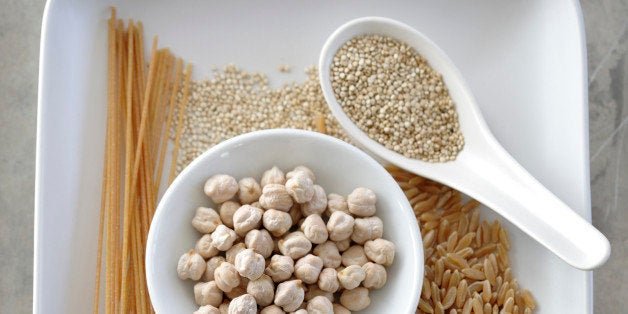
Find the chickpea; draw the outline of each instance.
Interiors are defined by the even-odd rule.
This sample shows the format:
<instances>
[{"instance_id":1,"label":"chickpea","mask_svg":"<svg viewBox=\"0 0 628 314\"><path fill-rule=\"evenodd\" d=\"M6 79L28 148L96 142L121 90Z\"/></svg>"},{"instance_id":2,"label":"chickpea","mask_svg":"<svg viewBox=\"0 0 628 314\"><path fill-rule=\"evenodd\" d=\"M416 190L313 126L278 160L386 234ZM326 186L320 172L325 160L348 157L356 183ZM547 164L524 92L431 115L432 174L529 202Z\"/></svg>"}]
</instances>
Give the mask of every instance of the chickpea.
<instances>
[{"instance_id":1,"label":"chickpea","mask_svg":"<svg viewBox=\"0 0 628 314\"><path fill-rule=\"evenodd\" d=\"M286 180L284 174L280 169L275 166L272 166L274 167L264 172L262 176L261 182L261 186L262 188L269 184L277 184L284 185Z\"/></svg>"},{"instance_id":2,"label":"chickpea","mask_svg":"<svg viewBox=\"0 0 628 314\"><path fill-rule=\"evenodd\" d=\"M307 287L307 291L305 293L304 299L306 302L318 296L321 296L326 298L331 302L333 302L334 298L333 293L325 291L319 288L316 284L312 284Z\"/></svg>"},{"instance_id":3,"label":"chickpea","mask_svg":"<svg viewBox=\"0 0 628 314\"><path fill-rule=\"evenodd\" d=\"M350 290L358 287L365 277L365 272L360 266L356 265L351 265L338 272L338 279L341 286L345 289Z\"/></svg>"},{"instance_id":4,"label":"chickpea","mask_svg":"<svg viewBox=\"0 0 628 314\"><path fill-rule=\"evenodd\" d=\"M298 259L308 254L312 247L311 243L303 233L304 232L297 231L287 234L282 240L279 240L278 245L280 251L283 255L288 256L293 259Z\"/></svg>"},{"instance_id":5,"label":"chickpea","mask_svg":"<svg viewBox=\"0 0 628 314\"><path fill-rule=\"evenodd\" d=\"M340 288L340 284L337 277L337 271L333 268L324 268L321 272L318 279L318 287L322 290L327 292L334 293Z\"/></svg>"},{"instance_id":6,"label":"chickpea","mask_svg":"<svg viewBox=\"0 0 628 314\"><path fill-rule=\"evenodd\" d=\"M270 260L269 264L265 270L265 274L271 277L274 282L281 282L289 279L292 275L294 271L294 263L293 259L287 256L279 255L273 255Z\"/></svg>"},{"instance_id":7,"label":"chickpea","mask_svg":"<svg viewBox=\"0 0 628 314\"><path fill-rule=\"evenodd\" d=\"M313 198L314 192L314 185L312 180L303 172L298 172L287 180L285 186L288 192L295 202L302 204L308 202Z\"/></svg>"},{"instance_id":8,"label":"chickpea","mask_svg":"<svg viewBox=\"0 0 628 314\"><path fill-rule=\"evenodd\" d=\"M257 279L263 275L265 267L265 261L263 256L257 253L251 249L245 249L236 255L235 262L235 267L239 274L243 277L253 280Z\"/></svg>"},{"instance_id":9,"label":"chickpea","mask_svg":"<svg viewBox=\"0 0 628 314\"><path fill-rule=\"evenodd\" d=\"M231 176L223 174L216 174L209 178L206 182L204 186L204 193L209 197L210 197L215 204L219 204L231 199L234 197L238 190L238 185L236 180Z\"/></svg>"},{"instance_id":10,"label":"chickpea","mask_svg":"<svg viewBox=\"0 0 628 314\"><path fill-rule=\"evenodd\" d=\"M258 304L261 306L268 306L273 302L274 298L274 283L270 277L266 275L263 275L257 279L249 281L247 287L247 293L253 296Z\"/></svg>"},{"instance_id":11,"label":"chickpea","mask_svg":"<svg viewBox=\"0 0 628 314\"><path fill-rule=\"evenodd\" d=\"M238 253L240 253L242 250L246 249L246 245L243 243L238 243L234 245L230 248L230 249L226 251L225 255L226 259L226 261L232 264L235 264L235 259Z\"/></svg>"},{"instance_id":12,"label":"chickpea","mask_svg":"<svg viewBox=\"0 0 628 314\"><path fill-rule=\"evenodd\" d=\"M261 255L265 258L268 258L272 254L274 243L272 238L269 232L265 229L259 230L255 229L250 231L246 234L245 241L247 248L252 249L257 253Z\"/></svg>"},{"instance_id":13,"label":"chickpea","mask_svg":"<svg viewBox=\"0 0 628 314\"><path fill-rule=\"evenodd\" d=\"M296 166L290 172L286 173L286 179L290 180L293 177L298 173L301 172L307 176L312 182L316 181L316 177L314 176L314 172L309 168L305 166Z\"/></svg>"},{"instance_id":14,"label":"chickpea","mask_svg":"<svg viewBox=\"0 0 628 314\"><path fill-rule=\"evenodd\" d=\"M212 240L210 235L209 234L205 234L198 240L195 246L195 251L197 251L203 258L207 259L216 256L220 251L212 245Z\"/></svg>"},{"instance_id":15,"label":"chickpea","mask_svg":"<svg viewBox=\"0 0 628 314\"><path fill-rule=\"evenodd\" d=\"M364 248L360 245L354 245L342 253L341 259L344 266L356 265L361 266L368 262L368 259L364 251Z\"/></svg>"},{"instance_id":16,"label":"chickpea","mask_svg":"<svg viewBox=\"0 0 628 314\"><path fill-rule=\"evenodd\" d=\"M393 263L395 252L395 245L391 242L387 240L379 238L381 239L376 239L365 242L364 246L364 250L366 255L370 260L374 262L385 266L389 266Z\"/></svg>"},{"instance_id":17,"label":"chickpea","mask_svg":"<svg viewBox=\"0 0 628 314\"><path fill-rule=\"evenodd\" d=\"M233 264L226 262L222 262L216 269L214 273L214 280L216 284L223 292L227 293L240 285L240 276Z\"/></svg>"},{"instance_id":18,"label":"chickpea","mask_svg":"<svg viewBox=\"0 0 628 314\"><path fill-rule=\"evenodd\" d=\"M231 229L223 225L219 225L216 229L211 235L212 242L212 246L216 248L221 251L225 251L229 250L232 246L237 237L235 232Z\"/></svg>"},{"instance_id":19,"label":"chickpea","mask_svg":"<svg viewBox=\"0 0 628 314\"><path fill-rule=\"evenodd\" d=\"M326 242L319 244L314 248L313 253L317 256L321 258L323 262L323 266L327 268L334 268L338 267L341 263L341 256L337 247L335 243L331 241L326 241Z\"/></svg>"},{"instance_id":20,"label":"chickpea","mask_svg":"<svg viewBox=\"0 0 628 314\"><path fill-rule=\"evenodd\" d=\"M257 305L254 297L249 294L245 294L239 297L232 299L229 305L229 314L257 314Z\"/></svg>"},{"instance_id":21,"label":"chickpea","mask_svg":"<svg viewBox=\"0 0 628 314\"><path fill-rule=\"evenodd\" d=\"M305 309L297 309L296 311L289 313L292 314L308 314L308 311Z\"/></svg>"},{"instance_id":22,"label":"chickpea","mask_svg":"<svg viewBox=\"0 0 628 314\"><path fill-rule=\"evenodd\" d=\"M302 216L303 217L301 209L300 210L301 205L297 203L295 203L288 212L289 216L290 215L292 223L294 224L301 220Z\"/></svg>"},{"instance_id":23,"label":"chickpea","mask_svg":"<svg viewBox=\"0 0 628 314\"><path fill-rule=\"evenodd\" d=\"M334 314L332 302L326 298L322 296L317 296L310 300L307 305L307 313L310 314Z\"/></svg>"},{"instance_id":24,"label":"chickpea","mask_svg":"<svg viewBox=\"0 0 628 314\"><path fill-rule=\"evenodd\" d=\"M295 276L301 280L305 283L310 284L316 283L319 275L323 267L322 259L318 257L311 254L308 254L298 260L295 264Z\"/></svg>"},{"instance_id":25,"label":"chickpea","mask_svg":"<svg viewBox=\"0 0 628 314\"><path fill-rule=\"evenodd\" d=\"M333 308L334 314L351 314L351 311L350 311L346 308L343 306L339 304L334 303L333 306Z\"/></svg>"},{"instance_id":26,"label":"chickpea","mask_svg":"<svg viewBox=\"0 0 628 314\"><path fill-rule=\"evenodd\" d=\"M323 188L318 185L314 185L314 193L310 201L302 204L301 209L305 217L314 214L322 214L325 210L327 206L327 197L325 192Z\"/></svg>"},{"instance_id":27,"label":"chickpea","mask_svg":"<svg viewBox=\"0 0 628 314\"><path fill-rule=\"evenodd\" d=\"M219 214L215 210L211 208L202 207L198 207L192 220L192 226L198 231L205 234L212 233L221 222Z\"/></svg>"},{"instance_id":28,"label":"chickpea","mask_svg":"<svg viewBox=\"0 0 628 314\"><path fill-rule=\"evenodd\" d=\"M246 284L242 284L244 283L246 278L241 278L241 282L238 286L233 288L230 292L225 292L225 296L229 299L231 300L243 295L247 293L246 290Z\"/></svg>"},{"instance_id":29,"label":"chickpea","mask_svg":"<svg viewBox=\"0 0 628 314\"><path fill-rule=\"evenodd\" d=\"M383 223L381 219L377 217L373 216L374 217L362 218L356 218L353 231L351 238L355 243L362 244L369 240L374 240L382 237L383 233Z\"/></svg>"},{"instance_id":30,"label":"chickpea","mask_svg":"<svg viewBox=\"0 0 628 314\"><path fill-rule=\"evenodd\" d=\"M215 307L219 306L222 302L223 298L223 291L216 285L215 281L209 281L195 284L194 289L195 300L198 305L202 306L206 305L210 305Z\"/></svg>"},{"instance_id":31,"label":"chickpea","mask_svg":"<svg viewBox=\"0 0 628 314\"><path fill-rule=\"evenodd\" d=\"M259 202L264 209L274 209L283 211L287 212L291 207L293 203L293 200L289 193L284 185L274 184L267 184L262 190L262 194L259 199Z\"/></svg>"},{"instance_id":32,"label":"chickpea","mask_svg":"<svg viewBox=\"0 0 628 314\"><path fill-rule=\"evenodd\" d=\"M214 273L216 268L222 263L226 261L224 257L222 256L216 256L209 259L206 264L206 268L203 277L203 281L207 281L206 282L215 280L214 279Z\"/></svg>"},{"instance_id":33,"label":"chickpea","mask_svg":"<svg viewBox=\"0 0 628 314\"><path fill-rule=\"evenodd\" d=\"M198 310L192 313L195 314L221 314L220 310L217 308L213 306L209 305L202 305L204 306L200 306Z\"/></svg>"},{"instance_id":34,"label":"chickpea","mask_svg":"<svg viewBox=\"0 0 628 314\"><path fill-rule=\"evenodd\" d=\"M375 204L377 200L375 193L371 190L367 188L360 187L355 189L348 195L347 199L348 209L350 213L357 216L366 217L374 215L376 211L376 207Z\"/></svg>"},{"instance_id":35,"label":"chickpea","mask_svg":"<svg viewBox=\"0 0 628 314\"><path fill-rule=\"evenodd\" d=\"M274 300L275 304L282 307L285 312L291 312L297 310L301 305L304 299L305 292L301 280L291 280L280 283L277 287Z\"/></svg>"},{"instance_id":36,"label":"chickpea","mask_svg":"<svg viewBox=\"0 0 628 314\"><path fill-rule=\"evenodd\" d=\"M300 228L311 243L318 244L327 241L328 237L328 232L325 223L319 214L313 214L308 216L302 223Z\"/></svg>"},{"instance_id":37,"label":"chickpea","mask_svg":"<svg viewBox=\"0 0 628 314\"><path fill-rule=\"evenodd\" d=\"M255 179L251 177L241 179L238 183L238 197L241 203L245 204L249 204L254 202L258 200L261 195L261 188Z\"/></svg>"},{"instance_id":38,"label":"chickpea","mask_svg":"<svg viewBox=\"0 0 628 314\"><path fill-rule=\"evenodd\" d=\"M242 206L238 203L233 201L227 201L223 203L222 203L219 209L219 212L220 218L223 224L224 224L228 227L233 229L233 216L236 210Z\"/></svg>"},{"instance_id":39,"label":"chickpea","mask_svg":"<svg viewBox=\"0 0 628 314\"><path fill-rule=\"evenodd\" d=\"M351 311L360 311L368 307L370 304L369 292L367 288L359 287L351 290L344 290L340 297L340 304L346 308Z\"/></svg>"},{"instance_id":40,"label":"chickpea","mask_svg":"<svg viewBox=\"0 0 628 314\"><path fill-rule=\"evenodd\" d=\"M260 314L285 314L281 307L278 306L273 304L266 307L261 310Z\"/></svg>"},{"instance_id":41,"label":"chickpea","mask_svg":"<svg viewBox=\"0 0 628 314\"><path fill-rule=\"evenodd\" d=\"M229 302L225 300L219 307L220 314L228 314L228 310Z\"/></svg>"},{"instance_id":42,"label":"chickpea","mask_svg":"<svg viewBox=\"0 0 628 314\"><path fill-rule=\"evenodd\" d=\"M387 280L387 274L386 269L382 265L370 262L369 262L361 266L365 273L365 278L362 283L365 288L372 289L378 289L382 288L385 284Z\"/></svg>"},{"instance_id":43,"label":"chickpea","mask_svg":"<svg viewBox=\"0 0 628 314\"><path fill-rule=\"evenodd\" d=\"M347 250L351 245L351 240L348 238L343 240L334 242L336 245L339 251L339 252L343 252Z\"/></svg>"},{"instance_id":44,"label":"chickpea","mask_svg":"<svg viewBox=\"0 0 628 314\"><path fill-rule=\"evenodd\" d=\"M340 211L332 213L327 223L327 227L329 234L329 238L333 241L339 241L344 240L349 238L353 232L354 222L354 218L350 215Z\"/></svg>"},{"instance_id":45,"label":"chickpea","mask_svg":"<svg viewBox=\"0 0 628 314\"><path fill-rule=\"evenodd\" d=\"M270 232L274 236L280 236L287 232L291 228L292 224L292 220L289 214L285 212L272 209L264 211L263 215L262 220L264 228Z\"/></svg>"},{"instance_id":46,"label":"chickpea","mask_svg":"<svg viewBox=\"0 0 628 314\"><path fill-rule=\"evenodd\" d=\"M235 212L233 216L234 230L237 235L242 237L246 235L250 230L255 229L261 226L261 221L263 213L262 209L258 208L248 205L243 205Z\"/></svg>"},{"instance_id":47,"label":"chickpea","mask_svg":"<svg viewBox=\"0 0 628 314\"><path fill-rule=\"evenodd\" d=\"M177 273L179 278L184 280L186 279L199 280L203 274L205 270L206 264L202 256L195 251L191 250L181 256L178 262L177 269Z\"/></svg>"},{"instance_id":48,"label":"chickpea","mask_svg":"<svg viewBox=\"0 0 628 314\"><path fill-rule=\"evenodd\" d=\"M326 212L329 217L333 212L337 211L341 211L346 213L349 214L347 202L346 198L338 194L332 193L330 193L327 197L327 208Z\"/></svg>"}]
</instances>

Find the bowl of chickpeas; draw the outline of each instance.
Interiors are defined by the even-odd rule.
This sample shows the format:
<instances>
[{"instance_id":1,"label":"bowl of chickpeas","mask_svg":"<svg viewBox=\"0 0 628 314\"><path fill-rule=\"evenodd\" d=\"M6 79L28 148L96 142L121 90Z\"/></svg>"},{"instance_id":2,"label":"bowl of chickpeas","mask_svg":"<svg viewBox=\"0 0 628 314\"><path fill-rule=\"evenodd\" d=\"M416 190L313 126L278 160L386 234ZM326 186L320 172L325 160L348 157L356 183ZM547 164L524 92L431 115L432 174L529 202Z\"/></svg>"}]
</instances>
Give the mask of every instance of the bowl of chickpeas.
<instances>
[{"instance_id":1,"label":"bowl of chickpeas","mask_svg":"<svg viewBox=\"0 0 628 314\"><path fill-rule=\"evenodd\" d=\"M335 138L315 132L289 129L275 129L247 133L222 142L201 155L180 173L162 197L151 224L147 242L146 261L147 284L153 308L159 313L414 313L418 303L423 276L423 249L419 231L412 209L403 192L381 164L354 146Z\"/></svg>"}]
</instances>

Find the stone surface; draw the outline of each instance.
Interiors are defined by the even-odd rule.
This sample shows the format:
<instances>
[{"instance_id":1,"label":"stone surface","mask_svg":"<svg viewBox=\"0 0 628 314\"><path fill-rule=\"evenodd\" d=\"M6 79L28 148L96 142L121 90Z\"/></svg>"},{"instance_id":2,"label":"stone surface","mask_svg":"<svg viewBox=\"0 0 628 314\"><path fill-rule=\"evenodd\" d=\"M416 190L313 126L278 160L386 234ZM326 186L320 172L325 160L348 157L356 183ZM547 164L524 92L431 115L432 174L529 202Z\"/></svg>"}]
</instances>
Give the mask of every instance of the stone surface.
<instances>
[{"instance_id":1,"label":"stone surface","mask_svg":"<svg viewBox=\"0 0 628 314\"><path fill-rule=\"evenodd\" d=\"M29 313L32 305L33 213L38 53L41 20L44 4L44 0L0 0L0 8L0 106L0 162L0 253L0 313ZM628 266L628 156L628 0L586 0L581 3L583 9L587 38L589 81L591 177L593 222L611 241L613 251L609 262L594 273L595 313L618 313L628 306L628 274L625 270Z\"/></svg>"}]
</instances>

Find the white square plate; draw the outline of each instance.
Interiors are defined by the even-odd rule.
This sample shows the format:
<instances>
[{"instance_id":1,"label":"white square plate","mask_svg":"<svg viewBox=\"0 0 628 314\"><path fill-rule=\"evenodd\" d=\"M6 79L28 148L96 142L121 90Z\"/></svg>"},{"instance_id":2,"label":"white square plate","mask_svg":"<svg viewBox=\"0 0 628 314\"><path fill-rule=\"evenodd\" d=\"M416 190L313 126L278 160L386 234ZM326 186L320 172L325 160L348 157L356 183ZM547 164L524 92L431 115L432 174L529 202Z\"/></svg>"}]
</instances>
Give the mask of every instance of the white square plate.
<instances>
[{"instance_id":1,"label":"white square plate","mask_svg":"<svg viewBox=\"0 0 628 314\"><path fill-rule=\"evenodd\" d=\"M493 133L516 159L552 191L583 216L590 219L586 55L581 12L577 1L514 1L486 0L462 2L453 0L441 1L267 1L263 3L242 1L125 1L94 1L51 0L47 5L42 29L39 92L35 219L34 311L38 313L86 313L91 311L95 266L106 109L107 20L110 5L115 5L121 17L142 20L147 39L158 33L161 46L170 46L176 54L195 64L195 78L206 77L212 67L234 63L249 71L267 73L275 86L292 79L303 80L302 67L315 64L324 40L338 25L357 17L375 15L397 19L420 30L444 49L465 76ZM537 299L539 313L590 313L592 309L591 274L568 266L511 225L504 223L510 232L513 245L511 260L520 285L531 290ZM292 75L279 74L277 68L283 64L295 66ZM484 218L495 217L489 210L484 209Z\"/></svg>"}]
</instances>

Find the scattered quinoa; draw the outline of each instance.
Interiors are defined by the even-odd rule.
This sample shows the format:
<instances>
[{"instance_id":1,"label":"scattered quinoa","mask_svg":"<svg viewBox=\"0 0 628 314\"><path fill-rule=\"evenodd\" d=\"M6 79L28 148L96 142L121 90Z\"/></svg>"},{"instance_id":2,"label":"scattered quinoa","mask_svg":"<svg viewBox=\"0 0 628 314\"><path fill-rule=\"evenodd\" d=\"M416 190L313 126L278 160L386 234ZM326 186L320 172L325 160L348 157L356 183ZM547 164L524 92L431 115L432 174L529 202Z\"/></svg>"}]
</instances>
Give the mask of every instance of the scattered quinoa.
<instances>
[{"instance_id":1,"label":"scattered quinoa","mask_svg":"<svg viewBox=\"0 0 628 314\"><path fill-rule=\"evenodd\" d=\"M338 50L331 65L331 84L336 97L345 112L364 133L386 147L410 158L416 158L430 162L444 162L454 160L464 145L464 140L459 127L458 116L453 102L440 74L430 67L426 60L407 44L382 35L363 35L351 39Z\"/></svg>"}]
</instances>

